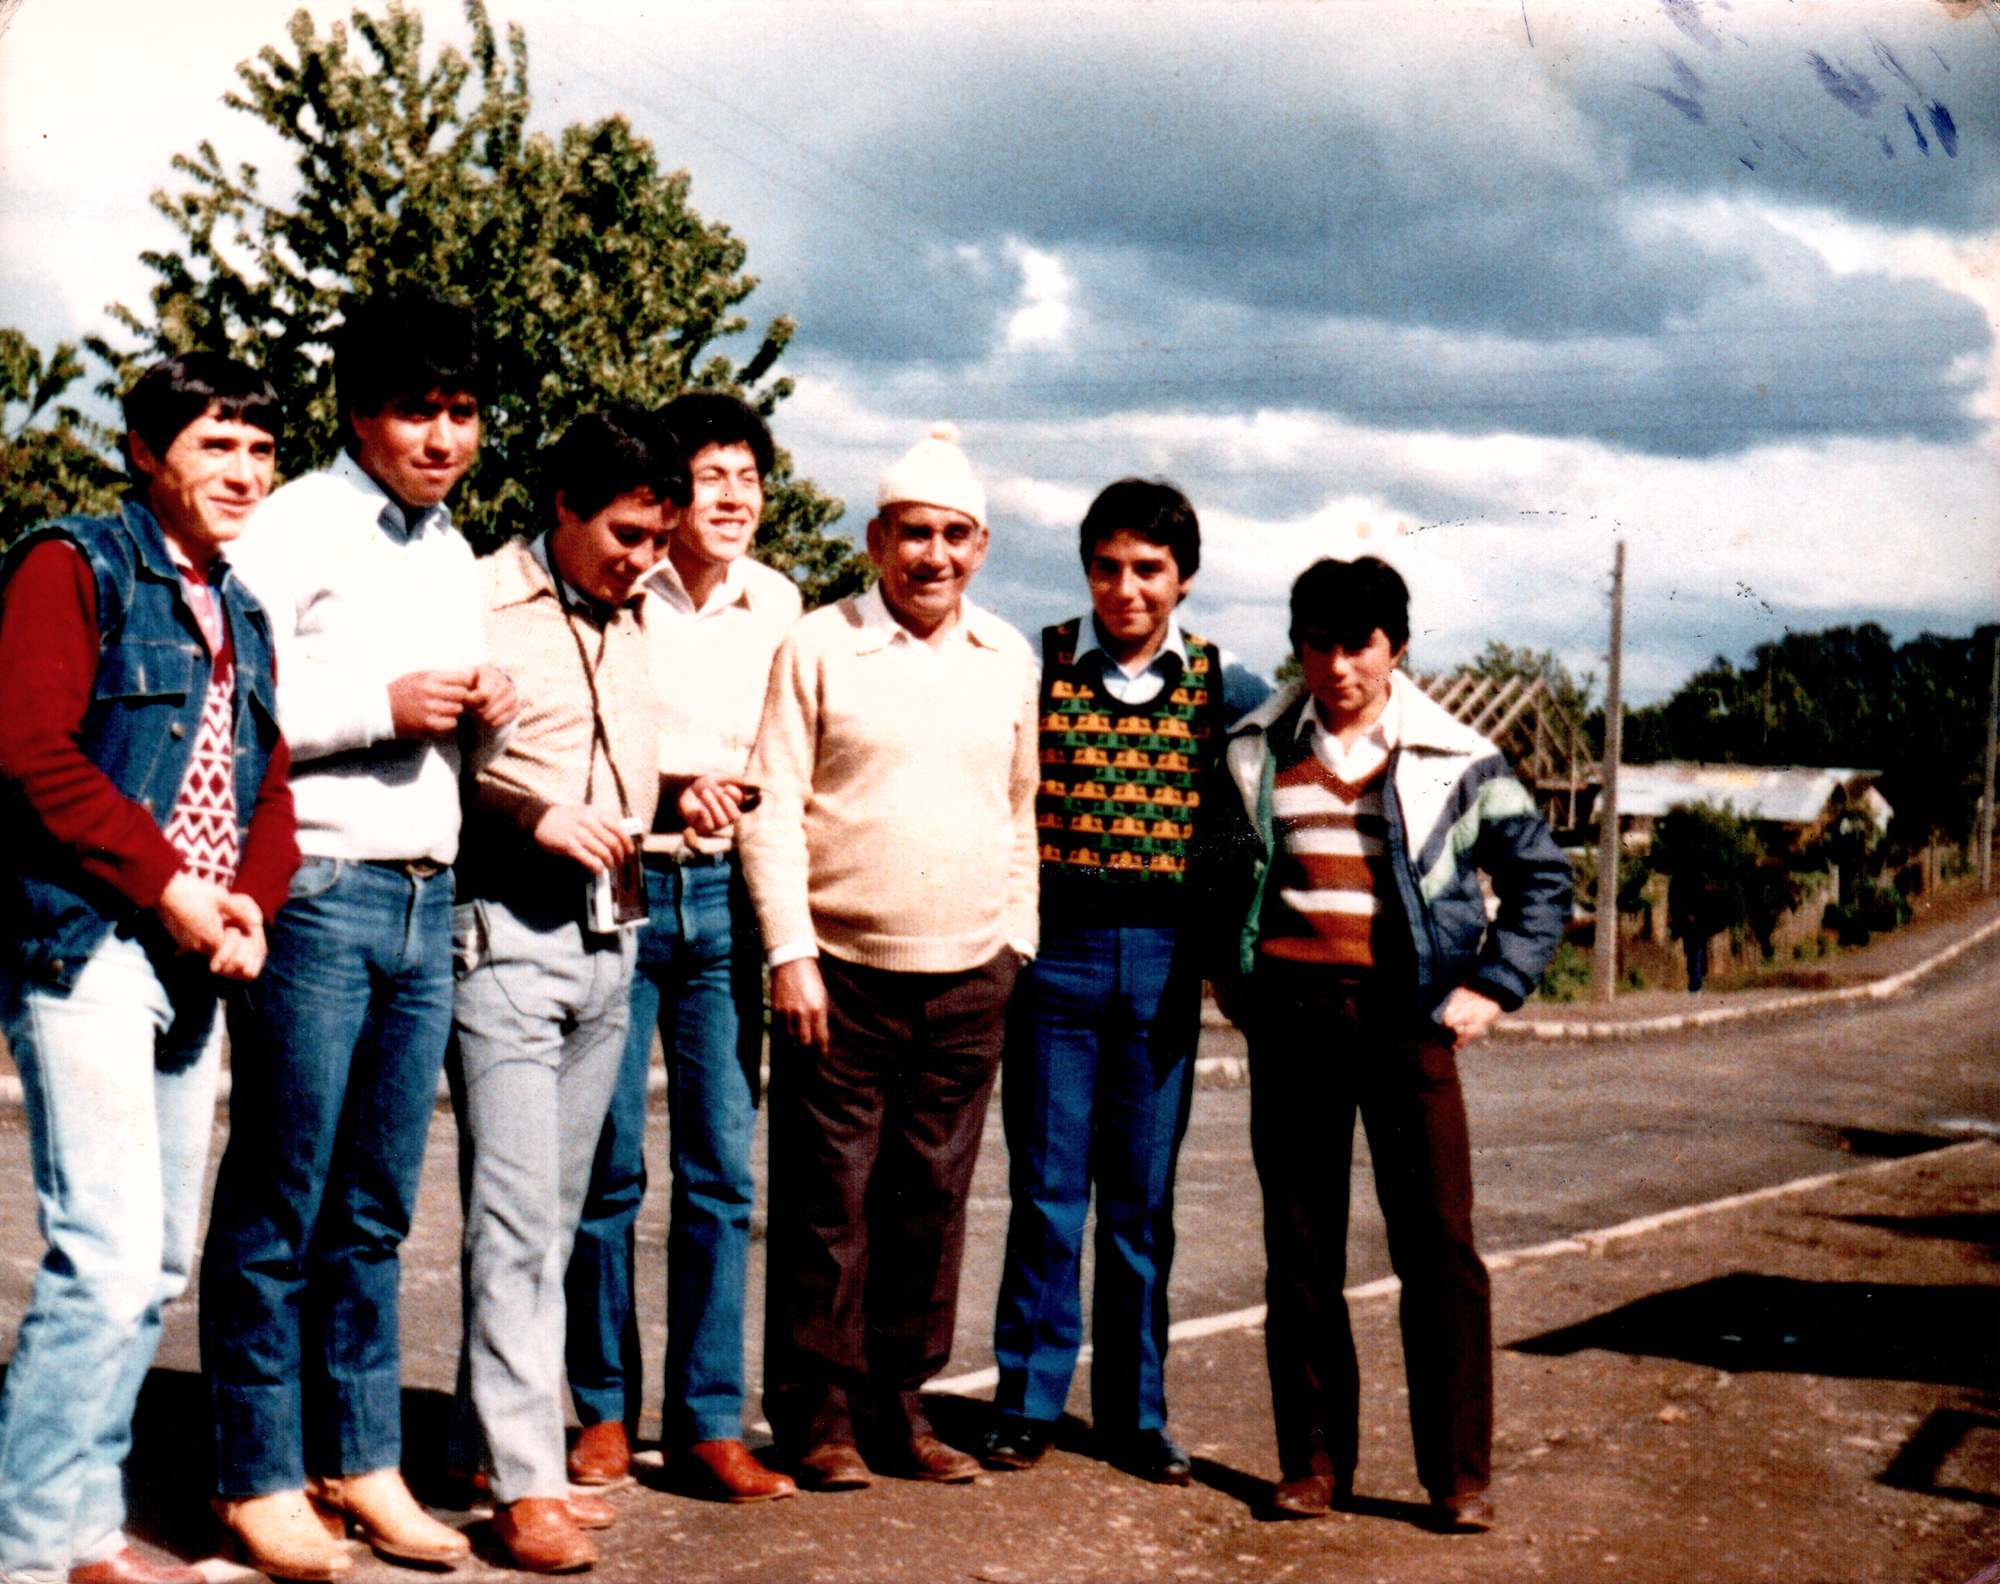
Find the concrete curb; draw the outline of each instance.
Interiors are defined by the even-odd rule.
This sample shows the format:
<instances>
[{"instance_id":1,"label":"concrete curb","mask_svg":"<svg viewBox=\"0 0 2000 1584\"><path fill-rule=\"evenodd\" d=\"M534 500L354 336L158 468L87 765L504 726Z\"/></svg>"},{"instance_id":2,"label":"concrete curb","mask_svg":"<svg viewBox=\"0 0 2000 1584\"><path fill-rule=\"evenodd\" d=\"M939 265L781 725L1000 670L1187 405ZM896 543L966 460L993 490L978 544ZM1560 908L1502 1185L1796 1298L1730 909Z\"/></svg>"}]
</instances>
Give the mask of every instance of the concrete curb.
<instances>
[{"instance_id":1,"label":"concrete curb","mask_svg":"<svg viewBox=\"0 0 2000 1584\"><path fill-rule=\"evenodd\" d=\"M1686 1013L1619 1021L1577 1022L1553 1020L1502 1021L1494 1025L1490 1037L1543 1040L1627 1040L1830 1006L1848 1001L1885 999L2000 931L2000 918L1994 918L1959 941L1904 971L1862 984L1824 991L1805 991L1752 1004L1710 1008Z\"/></svg>"},{"instance_id":2,"label":"concrete curb","mask_svg":"<svg viewBox=\"0 0 2000 1584\"><path fill-rule=\"evenodd\" d=\"M1915 981L2000 931L2000 918L1994 918L1959 941L1904 971L1859 985L1824 991L1807 991L1745 1006L1711 1008L1688 1013L1612 1022L1502 1021L1494 1025L1489 1038L1591 1041L1628 1040L1867 999L1882 1000L1905 989ZM1196 1082L1224 1086L1247 1083L1247 1060L1237 1056L1197 1057ZM21 1080L14 1075L0 1075L0 1110L20 1110L25 1102ZM657 1100L665 1095L665 1072L656 1066L649 1074L649 1098ZM1203 1027L1227 1027L1227 1021L1205 1003L1202 1018ZM219 1075L217 1105L227 1104L232 1075L225 1071ZM448 1102L447 1085L440 1077L437 1103Z\"/></svg>"}]
</instances>

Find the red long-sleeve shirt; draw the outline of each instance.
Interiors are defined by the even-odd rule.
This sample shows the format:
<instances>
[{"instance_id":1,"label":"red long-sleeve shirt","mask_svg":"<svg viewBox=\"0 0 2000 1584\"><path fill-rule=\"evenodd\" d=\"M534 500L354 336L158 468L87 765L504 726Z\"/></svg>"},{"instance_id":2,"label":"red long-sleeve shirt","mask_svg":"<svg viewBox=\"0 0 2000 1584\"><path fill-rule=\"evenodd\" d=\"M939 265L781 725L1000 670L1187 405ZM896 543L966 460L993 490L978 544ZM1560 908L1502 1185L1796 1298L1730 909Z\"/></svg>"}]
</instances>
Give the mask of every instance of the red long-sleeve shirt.
<instances>
[{"instance_id":1,"label":"red long-sleeve shirt","mask_svg":"<svg viewBox=\"0 0 2000 1584\"><path fill-rule=\"evenodd\" d=\"M94 580L88 561L75 546L57 538L30 550L10 579L0 617L0 671L10 698L0 713L0 774L19 787L51 836L77 851L84 870L110 884L139 908L155 905L169 880L185 866L153 815L123 793L80 749L81 727L94 695L99 643ZM283 906L298 857L286 744L278 739L252 810L233 889L250 895L268 920Z\"/></svg>"}]
</instances>

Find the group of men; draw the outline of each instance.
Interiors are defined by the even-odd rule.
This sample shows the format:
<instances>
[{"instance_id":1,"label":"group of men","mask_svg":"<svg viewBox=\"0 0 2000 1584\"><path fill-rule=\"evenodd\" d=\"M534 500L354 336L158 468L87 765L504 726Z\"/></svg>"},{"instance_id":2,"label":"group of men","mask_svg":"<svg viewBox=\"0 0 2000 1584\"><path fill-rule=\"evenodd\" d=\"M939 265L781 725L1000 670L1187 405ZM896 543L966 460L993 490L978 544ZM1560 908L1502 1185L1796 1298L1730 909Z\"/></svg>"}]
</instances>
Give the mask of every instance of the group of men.
<instances>
[{"instance_id":1,"label":"group of men","mask_svg":"<svg viewBox=\"0 0 2000 1584\"><path fill-rule=\"evenodd\" d=\"M419 1506L401 1475L398 1276L441 1072L459 1119L464 1333L448 1460L517 1566L542 1573L587 1569L630 1467L643 1390L632 1270L655 1036L663 1055L672 1165L662 1450L714 1497L743 1502L867 1486L879 1472L950 1483L1039 1461L1065 1411L1080 1350L1082 1229L1097 1198L1092 1414L1103 1455L1148 1480L1186 1484L1191 1460L1169 1432L1164 1384L1175 1162L1189 1113L1203 979L1251 1036L1253 1149L1264 1192L1281 1512L1323 1514L1349 1490L1357 1453L1355 1363L1341 1291L1352 1118L1368 1126L1399 1274L1419 1470L1444 1528L1485 1525L1491 1354L1454 1052L1530 991L1567 913L1568 867L1497 753L1400 678L1408 593L1381 561L1318 562L1292 590L1292 635L1305 678L1232 725L1217 651L1177 617L1201 558L1196 514L1172 486L1127 478L1098 495L1079 531L1091 610L1028 643L966 595L989 547L985 492L946 425L884 472L866 539L874 586L803 616L796 584L748 557L774 456L764 420L733 396L688 392L657 412L610 404L577 420L542 453L542 533L476 560L447 511L495 397L490 350L466 309L408 290L352 305L335 345L343 455L270 494L283 415L261 374L213 353L155 364L126 397L133 490L115 517L61 519L14 548L0 578L0 682L26 704L0 719L7 847L0 863L0 1027L23 1080L46 1254L0 1400L0 1570L39 1584L194 1584L200 1576L126 1536L120 1470L164 1307L188 1284L226 1020L231 1119L201 1262L199 1332L214 1414L217 1513L246 1560L277 1579L329 1580L351 1570L350 1532L391 1560L447 1568L470 1554L466 1535ZM978 1457L937 1437L920 1394L951 1354L971 1171L1001 1069L1013 1206L996 1332L997 1410ZM745 1447L744 1326L767 970L771 1036L764 1454Z\"/></svg>"}]
</instances>

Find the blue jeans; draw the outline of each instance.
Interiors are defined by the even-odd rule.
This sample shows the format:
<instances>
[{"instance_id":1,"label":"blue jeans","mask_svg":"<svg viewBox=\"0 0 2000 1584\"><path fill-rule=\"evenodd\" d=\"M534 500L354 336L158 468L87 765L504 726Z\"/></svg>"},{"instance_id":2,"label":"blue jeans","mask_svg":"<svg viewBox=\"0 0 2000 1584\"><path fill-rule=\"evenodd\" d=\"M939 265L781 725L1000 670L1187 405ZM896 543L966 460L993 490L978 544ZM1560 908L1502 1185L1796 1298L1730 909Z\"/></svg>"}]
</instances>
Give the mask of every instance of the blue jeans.
<instances>
[{"instance_id":1,"label":"blue jeans","mask_svg":"<svg viewBox=\"0 0 2000 1584\"><path fill-rule=\"evenodd\" d=\"M457 908L454 933L462 972L456 992L453 1078L461 1125L461 1182L464 1199L464 1341L448 1458L457 1469L489 1465L495 1499L505 1503L567 1494L562 1395L565 1269L626 1041L634 944L630 934L590 935L571 917L487 898Z\"/></svg>"},{"instance_id":2,"label":"blue jeans","mask_svg":"<svg viewBox=\"0 0 2000 1584\"><path fill-rule=\"evenodd\" d=\"M1049 932L1016 993L1001 1101L1009 1148L1012 1207L995 1331L999 1412L1047 1422L1062 1417L1083 1337L1080 1280L1083 1233L1094 1181L1097 1195L1092 1402L1096 1427L1114 1433L1164 1427L1168 1280L1174 1245L1172 1193L1177 1156L1188 1118L1201 984L1184 931L1104 928Z\"/></svg>"},{"instance_id":3,"label":"blue jeans","mask_svg":"<svg viewBox=\"0 0 2000 1584\"><path fill-rule=\"evenodd\" d=\"M568 1269L568 1369L572 1395L584 1423L621 1419L634 1428L640 1412L642 1383L633 1281L633 1228L647 1184L643 1151L650 1055L656 1026L665 1051L673 1171L668 1240L668 1312L662 1439L670 1446L741 1437L744 1399L743 1328L754 1180L751 1165L756 1099L754 1076L761 1045L761 986L755 930L730 859L682 867L660 861L646 865L651 919L640 935L629 1031L618 1087L598 1148L589 1194Z\"/></svg>"},{"instance_id":4,"label":"blue jeans","mask_svg":"<svg viewBox=\"0 0 2000 1584\"><path fill-rule=\"evenodd\" d=\"M216 1419L218 1492L232 1500L300 1488L308 1475L350 1476L398 1466L402 1452L398 1312L399 1252L413 1213L452 1011L451 874L417 878L389 866L308 857L271 928L268 965L232 1024L231 1129L215 1192L201 1276L201 1343Z\"/></svg>"},{"instance_id":5,"label":"blue jeans","mask_svg":"<svg viewBox=\"0 0 2000 1584\"><path fill-rule=\"evenodd\" d=\"M214 1107L221 1033L213 980L199 959L159 959L126 934L106 935L66 994L0 975L0 1024L23 1082L41 1230L48 1243L0 1399L0 1573L63 1580L70 1567L101 1560L125 1545L123 1474L135 1404L158 1343L163 1306L184 1292L189 1279Z\"/></svg>"}]
</instances>

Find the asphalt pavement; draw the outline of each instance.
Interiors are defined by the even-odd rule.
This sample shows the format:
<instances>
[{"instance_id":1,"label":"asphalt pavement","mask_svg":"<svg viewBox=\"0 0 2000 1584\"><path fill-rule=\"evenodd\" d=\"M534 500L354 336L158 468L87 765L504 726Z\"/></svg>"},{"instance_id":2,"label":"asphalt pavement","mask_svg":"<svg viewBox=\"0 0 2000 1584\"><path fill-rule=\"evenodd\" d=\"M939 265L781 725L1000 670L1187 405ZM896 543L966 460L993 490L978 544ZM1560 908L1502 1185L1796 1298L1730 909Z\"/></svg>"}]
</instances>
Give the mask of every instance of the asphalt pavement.
<instances>
[{"instance_id":1,"label":"asphalt pavement","mask_svg":"<svg viewBox=\"0 0 2000 1584\"><path fill-rule=\"evenodd\" d=\"M1378 1578L1967 1579L2000 1554L2000 1144L2000 971L2000 938L1989 939L1893 999L1628 1043L1491 1041L1465 1058L1482 1246L1496 1262L1499 1526L1489 1537L1441 1539L1417 1527L1385 1251L1359 1139L1350 1266L1366 1391L1359 1509L1314 1523L1272 1522L1262 1504L1275 1473L1255 1306L1262 1298L1258 1198L1247 1154L1245 1089L1216 1083L1199 1091L1181 1170L1174 1317L1216 1328L1175 1345L1169 1378L1177 1430L1202 1459L1191 1491L1154 1490L1093 1457L1081 1382L1060 1449L1038 1470L947 1490L888 1480L870 1491L737 1509L646 1486L624 1493L599 1574L611 1578L927 1579ZM408 1465L419 1484L435 1463L457 1346L452 1122L440 1111L403 1284ZM209 1463L190 1303L175 1309L142 1410L134 1474L140 1528L188 1555L214 1544L204 1507ZM997 1108L975 1183L959 1342L948 1372L967 1394L941 1398L935 1416L949 1437L977 1434L1007 1200ZM39 1254L20 1121L0 1117L0 1241L0 1327L12 1334ZM642 1306L654 1368L662 1345L664 1193L655 1188L640 1222ZM755 1247L749 1361L756 1374L762 1242ZM665 1186L665 1114L654 1111L655 1185ZM1233 1031L1207 1031L1204 1055L1241 1055ZM407 1575L369 1560L362 1580ZM1675 1220L1675 1211L1754 1196Z\"/></svg>"}]
</instances>

